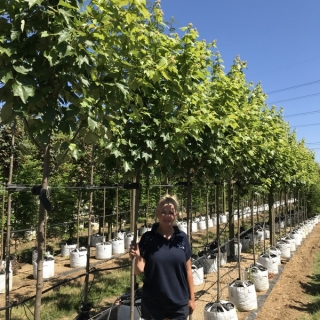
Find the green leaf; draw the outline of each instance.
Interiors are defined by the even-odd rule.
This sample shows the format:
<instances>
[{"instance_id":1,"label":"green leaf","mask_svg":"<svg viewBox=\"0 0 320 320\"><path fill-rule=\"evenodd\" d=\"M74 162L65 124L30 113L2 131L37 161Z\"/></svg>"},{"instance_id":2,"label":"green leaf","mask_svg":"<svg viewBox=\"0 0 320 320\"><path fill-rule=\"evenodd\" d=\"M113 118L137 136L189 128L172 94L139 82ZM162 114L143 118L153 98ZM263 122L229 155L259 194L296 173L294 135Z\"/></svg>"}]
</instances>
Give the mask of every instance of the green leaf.
<instances>
[{"instance_id":1,"label":"green leaf","mask_svg":"<svg viewBox=\"0 0 320 320\"><path fill-rule=\"evenodd\" d=\"M19 73L24 74L26 74L30 71L32 71L32 68L28 69L21 65L19 66L15 66L15 65L13 66L14 70L15 70Z\"/></svg>"},{"instance_id":2,"label":"green leaf","mask_svg":"<svg viewBox=\"0 0 320 320\"><path fill-rule=\"evenodd\" d=\"M153 158L151 157L153 156L145 152L142 152L142 158L144 158L146 162L147 161L148 161L149 158Z\"/></svg>"},{"instance_id":3,"label":"green leaf","mask_svg":"<svg viewBox=\"0 0 320 320\"><path fill-rule=\"evenodd\" d=\"M41 37L44 37L42 38L47 37L51 35L47 32L49 31L45 31L41 32Z\"/></svg>"},{"instance_id":4,"label":"green leaf","mask_svg":"<svg viewBox=\"0 0 320 320\"><path fill-rule=\"evenodd\" d=\"M94 133L90 132L88 132L84 139L84 141L90 144L94 144L93 145L97 143L99 140L99 136Z\"/></svg>"},{"instance_id":5,"label":"green leaf","mask_svg":"<svg viewBox=\"0 0 320 320\"><path fill-rule=\"evenodd\" d=\"M124 95L126 97L129 92L128 91L124 86L125 85L123 85L119 83L115 83L116 85L121 91Z\"/></svg>"},{"instance_id":6,"label":"green leaf","mask_svg":"<svg viewBox=\"0 0 320 320\"><path fill-rule=\"evenodd\" d=\"M105 40L105 38L103 34L99 33L93 33L93 35L96 39L97 38L101 40Z\"/></svg>"},{"instance_id":7,"label":"green leaf","mask_svg":"<svg viewBox=\"0 0 320 320\"><path fill-rule=\"evenodd\" d=\"M6 84L8 80L13 79L13 76L11 71L8 72L2 76L1 81L5 84Z\"/></svg>"},{"instance_id":8,"label":"green leaf","mask_svg":"<svg viewBox=\"0 0 320 320\"><path fill-rule=\"evenodd\" d=\"M21 20L21 30L23 33L25 25L25 20L23 20L25 19Z\"/></svg>"},{"instance_id":9,"label":"green leaf","mask_svg":"<svg viewBox=\"0 0 320 320\"><path fill-rule=\"evenodd\" d=\"M76 144L72 143L70 143L68 147L70 151L74 151L76 148L77 147Z\"/></svg>"},{"instance_id":10,"label":"green leaf","mask_svg":"<svg viewBox=\"0 0 320 320\"><path fill-rule=\"evenodd\" d=\"M123 166L125 172L127 172L131 170L131 167L127 161L124 161Z\"/></svg>"},{"instance_id":11,"label":"green leaf","mask_svg":"<svg viewBox=\"0 0 320 320\"><path fill-rule=\"evenodd\" d=\"M90 117L88 117L88 125L92 130L96 129L98 125L96 121L95 121Z\"/></svg>"},{"instance_id":12,"label":"green leaf","mask_svg":"<svg viewBox=\"0 0 320 320\"><path fill-rule=\"evenodd\" d=\"M8 56L10 57L13 53L11 48L5 48L0 46L0 54L4 53Z\"/></svg>"},{"instance_id":13,"label":"green leaf","mask_svg":"<svg viewBox=\"0 0 320 320\"><path fill-rule=\"evenodd\" d=\"M73 6L72 5L68 3L63 1L64 0L60 0L59 2L59 6L61 6L71 9L78 10L78 8Z\"/></svg>"},{"instance_id":14,"label":"green leaf","mask_svg":"<svg viewBox=\"0 0 320 320\"><path fill-rule=\"evenodd\" d=\"M42 2L42 0L25 0L25 2L29 3L29 8L30 8L36 4L40 5Z\"/></svg>"},{"instance_id":15,"label":"green leaf","mask_svg":"<svg viewBox=\"0 0 320 320\"><path fill-rule=\"evenodd\" d=\"M70 41L68 40L71 40L71 35L70 31L64 30L58 34L60 34L58 41L58 43Z\"/></svg>"},{"instance_id":16,"label":"green leaf","mask_svg":"<svg viewBox=\"0 0 320 320\"><path fill-rule=\"evenodd\" d=\"M79 154L79 153L78 149L74 149L76 150L73 150L72 155L76 160L78 160Z\"/></svg>"},{"instance_id":17,"label":"green leaf","mask_svg":"<svg viewBox=\"0 0 320 320\"><path fill-rule=\"evenodd\" d=\"M158 64L158 68L160 69L165 67L168 63L167 59L164 57L162 57L159 62Z\"/></svg>"},{"instance_id":18,"label":"green leaf","mask_svg":"<svg viewBox=\"0 0 320 320\"><path fill-rule=\"evenodd\" d=\"M20 97L23 102L24 103L26 104L28 98L34 96L35 92L34 87L30 86L24 86L19 83L16 83L12 85L14 96L16 96Z\"/></svg>"}]
</instances>

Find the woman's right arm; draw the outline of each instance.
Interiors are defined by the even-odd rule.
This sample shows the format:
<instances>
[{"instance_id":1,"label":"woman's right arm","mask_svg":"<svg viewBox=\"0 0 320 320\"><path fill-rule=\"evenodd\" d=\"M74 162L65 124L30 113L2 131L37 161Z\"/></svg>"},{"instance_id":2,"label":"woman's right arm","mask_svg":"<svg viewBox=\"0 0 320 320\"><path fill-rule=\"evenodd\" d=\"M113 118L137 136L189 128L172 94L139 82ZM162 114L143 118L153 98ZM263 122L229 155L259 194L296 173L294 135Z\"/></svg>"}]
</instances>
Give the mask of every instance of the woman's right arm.
<instances>
[{"instance_id":1,"label":"woman's right arm","mask_svg":"<svg viewBox=\"0 0 320 320\"><path fill-rule=\"evenodd\" d=\"M139 245L138 243L134 244L132 241L130 248L129 253L131 259L135 258L134 274L137 275L141 274L144 270L145 264L145 260L140 254Z\"/></svg>"}]
</instances>

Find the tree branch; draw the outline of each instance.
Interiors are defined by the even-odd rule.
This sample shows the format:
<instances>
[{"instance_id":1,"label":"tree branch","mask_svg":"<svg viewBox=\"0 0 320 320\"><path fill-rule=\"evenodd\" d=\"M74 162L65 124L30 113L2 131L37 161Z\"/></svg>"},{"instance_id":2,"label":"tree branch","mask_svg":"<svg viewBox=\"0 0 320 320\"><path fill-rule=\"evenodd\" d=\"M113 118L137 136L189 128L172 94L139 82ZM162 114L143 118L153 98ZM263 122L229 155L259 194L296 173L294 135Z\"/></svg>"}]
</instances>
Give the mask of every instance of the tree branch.
<instances>
[{"instance_id":1,"label":"tree branch","mask_svg":"<svg viewBox=\"0 0 320 320\"><path fill-rule=\"evenodd\" d=\"M42 151L43 148L41 146L37 140L32 136L30 132L30 128L26 118L24 117L23 116L23 121L28 133L29 137L39 150Z\"/></svg>"}]
</instances>

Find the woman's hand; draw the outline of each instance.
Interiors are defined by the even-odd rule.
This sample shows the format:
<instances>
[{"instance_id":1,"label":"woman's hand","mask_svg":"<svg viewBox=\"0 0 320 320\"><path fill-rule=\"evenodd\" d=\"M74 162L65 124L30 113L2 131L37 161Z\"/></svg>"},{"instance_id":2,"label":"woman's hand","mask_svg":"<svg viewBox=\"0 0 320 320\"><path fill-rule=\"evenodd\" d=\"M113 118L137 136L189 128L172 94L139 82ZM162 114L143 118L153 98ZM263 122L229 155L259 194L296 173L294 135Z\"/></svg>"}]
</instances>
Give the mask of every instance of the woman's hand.
<instances>
[{"instance_id":1,"label":"woman's hand","mask_svg":"<svg viewBox=\"0 0 320 320\"><path fill-rule=\"evenodd\" d=\"M144 271L145 264L145 260L141 257L139 248L139 244L132 241L129 250L129 256L132 261L134 257L135 259L136 257L135 261L134 266L135 264L134 273L136 275L138 275Z\"/></svg>"},{"instance_id":2,"label":"woman's hand","mask_svg":"<svg viewBox=\"0 0 320 320\"><path fill-rule=\"evenodd\" d=\"M136 257L139 258L140 256L140 252L138 243L134 243L134 241L132 241L129 249L129 253L130 259L132 259Z\"/></svg>"},{"instance_id":3,"label":"woman's hand","mask_svg":"<svg viewBox=\"0 0 320 320\"><path fill-rule=\"evenodd\" d=\"M189 302L189 315L191 315L195 309L195 300L194 299L190 299Z\"/></svg>"}]
</instances>

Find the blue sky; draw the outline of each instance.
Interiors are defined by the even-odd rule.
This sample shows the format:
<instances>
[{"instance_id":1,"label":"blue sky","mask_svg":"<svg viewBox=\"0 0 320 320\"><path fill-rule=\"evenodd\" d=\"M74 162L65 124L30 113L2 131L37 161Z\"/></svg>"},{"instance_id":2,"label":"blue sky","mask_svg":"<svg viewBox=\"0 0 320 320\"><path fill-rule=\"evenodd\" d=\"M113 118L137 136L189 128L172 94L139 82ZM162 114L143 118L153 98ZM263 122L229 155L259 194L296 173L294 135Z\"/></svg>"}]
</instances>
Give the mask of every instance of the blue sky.
<instances>
[{"instance_id":1,"label":"blue sky","mask_svg":"<svg viewBox=\"0 0 320 320\"><path fill-rule=\"evenodd\" d=\"M161 4L165 20L169 21L173 15L176 21L172 26L177 29L186 25L191 22L199 31L200 39L206 39L208 42L217 39L217 48L220 52L224 61L225 68L227 72L234 58L238 55L249 64L246 73L246 80L255 84L261 81L264 92L269 93L267 102L284 108L284 117L296 131L298 140L305 138L307 147L316 151L316 159L320 164L320 36L320 0L173 0L162 0ZM292 87L297 87L293 89L272 92ZM307 97L303 96L314 95Z\"/></svg>"}]
</instances>

